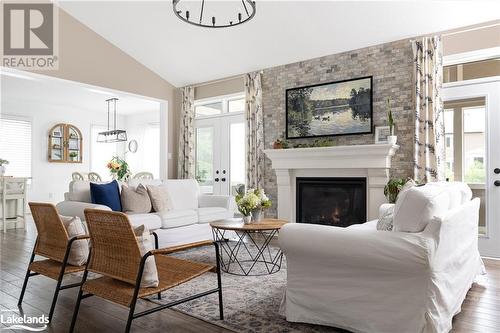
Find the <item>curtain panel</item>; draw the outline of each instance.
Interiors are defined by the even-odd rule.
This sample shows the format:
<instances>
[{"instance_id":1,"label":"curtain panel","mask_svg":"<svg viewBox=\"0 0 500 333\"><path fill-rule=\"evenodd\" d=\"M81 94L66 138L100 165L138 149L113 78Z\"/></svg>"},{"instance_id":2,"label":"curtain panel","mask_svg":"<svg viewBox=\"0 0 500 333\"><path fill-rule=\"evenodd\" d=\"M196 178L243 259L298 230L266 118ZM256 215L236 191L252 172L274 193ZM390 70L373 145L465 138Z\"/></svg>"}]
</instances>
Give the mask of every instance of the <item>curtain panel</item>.
<instances>
[{"instance_id":1,"label":"curtain panel","mask_svg":"<svg viewBox=\"0 0 500 333\"><path fill-rule=\"evenodd\" d=\"M179 134L179 145L178 168L178 178L183 179L190 179L195 178L195 157L194 142L195 138L194 131L194 87L186 87L182 88L182 103Z\"/></svg>"},{"instance_id":2,"label":"curtain panel","mask_svg":"<svg viewBox=\"0 0 500 333\"><path fill-rule=\"evenodd\" d=\"M444 113L441 95L443 66L442 65L442 45L440 36L418 38L412 42L414 60L415 124L414 159L414 179L423 182L428 182L444 180L445 152L444 137Z\"/></svg>"},{"instance_id":3,"label":"curtain panel","mask_svg":"<svg viewBox=\"0 0 500 333\"><path fill-rule=\"evenodd\" d=\"M263 122L262 96L261 77L261 72L253 72L245 75L245 99L246 133L246 184L247 188L263 188L264 141Z\"/></svg>"}]
</instances>

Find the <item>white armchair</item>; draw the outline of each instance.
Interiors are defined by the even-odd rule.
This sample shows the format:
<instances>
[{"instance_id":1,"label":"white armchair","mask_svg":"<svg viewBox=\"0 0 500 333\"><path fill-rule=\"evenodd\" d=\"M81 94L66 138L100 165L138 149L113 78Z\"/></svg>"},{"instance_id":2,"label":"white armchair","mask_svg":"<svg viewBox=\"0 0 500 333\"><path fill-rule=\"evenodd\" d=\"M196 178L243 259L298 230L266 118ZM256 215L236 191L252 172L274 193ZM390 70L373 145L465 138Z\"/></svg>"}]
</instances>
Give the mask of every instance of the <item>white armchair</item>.
<instances>
[{"instance_id":1,"label":"white armchair","mask_svg":"<svg viewBox=\"0 0 500 333\"><path fill-rule=\"evenodd\" d=\"M431 218L422 233L376 231L376 221L368 222L365 227L342 228L305 224L287 224L280 231L280 245L287 259L287 286L281 309L288 321L312 323L337 327L357 332L383 332L387 333L424 332L447 332L451 329L452 317L460 311L460 306L476 276L483 268L477 245L477 235L479 199L470 200L470 195L465 201L447 211L444 215ZM390 207L385 205L381 212Z\"/></svg>"}]
</instances>

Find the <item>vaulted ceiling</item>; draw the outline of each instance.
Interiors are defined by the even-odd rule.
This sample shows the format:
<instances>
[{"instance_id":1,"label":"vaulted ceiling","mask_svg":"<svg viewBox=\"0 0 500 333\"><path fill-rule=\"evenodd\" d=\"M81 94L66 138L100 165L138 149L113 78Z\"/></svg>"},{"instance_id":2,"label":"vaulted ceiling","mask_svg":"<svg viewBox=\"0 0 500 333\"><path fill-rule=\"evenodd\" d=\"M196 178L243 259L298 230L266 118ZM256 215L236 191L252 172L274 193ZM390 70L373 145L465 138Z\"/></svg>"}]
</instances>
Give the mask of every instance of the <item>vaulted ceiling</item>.
<instances>
[{"instance_id":1,"label":"vaulted ceiling","mask_svg":"<svg viewBox=\"0 0 500 333\"><path fill-rule=\"evenodd\" d=\"M249 22L240 26L223 29L210 29L193 26L180 21L173 13L171 1L64 1L59 1L60 7L105 38L174 85L179 86L207 81L270 67L410 37L432 33L493 20L500 18L500 1L284 1L256 1L257 9L255 18ZM207 15L223 10L225 2L205 0L211 8Z\"/></svg>"}]
</instances>

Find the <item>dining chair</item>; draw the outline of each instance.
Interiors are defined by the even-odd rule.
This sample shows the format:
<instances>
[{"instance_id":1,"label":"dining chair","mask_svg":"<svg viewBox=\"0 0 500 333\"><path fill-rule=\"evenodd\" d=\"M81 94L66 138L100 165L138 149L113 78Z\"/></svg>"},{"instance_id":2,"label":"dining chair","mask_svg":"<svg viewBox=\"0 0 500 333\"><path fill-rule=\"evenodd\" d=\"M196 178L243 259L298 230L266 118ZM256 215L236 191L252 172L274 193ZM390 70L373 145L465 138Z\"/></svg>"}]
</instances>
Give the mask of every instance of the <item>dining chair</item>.
<instances>
[{"instance_id":1,"label":"dining chair","mask_svg":"<svg viewBox=\"0 0 500 333\"><path fill-rule=\"evenodd\" d=\"M134 319L189 301L214 293L218 293L219 299L219 315L223 320L222 290L218 250L218 244L210 240L187 244L168 248L151 250L142 255L132 227L126 215L122 213L91 209L85 209L85 215L89 230L92 247L92 252L83 276L83 283L80 288L69 332L73 332L77 318L80 304L83 299L93 296L97 296L119 305L126 307L129 311L125 332L129 332ZM135 313L136 303L139 298L143 298L160 293L198 277L210 271L215 272L217 276L217 287L139 312ZM207 245L215 246L216 266L177 258L168 255L173 253ZM152 255L155 261L159 280L158 287L140 287L146 261ZM87 278L89 271L102 276L88 281Z\"/></svg>"},{"instance_id":2,"label":"dining chair","mask_svg":"<svg viewBox=\"0 0 500 333\"><path fill-rule=\"evenodd\" d=\"M83 180L81 181L85 180L85 177L79 172L73 172L72 175L72 180Z\"/></svg>"},{"instance_id":3,"label":"dining chair","mask_svg":"<svg viewBox=\"0 0 500 333\"><path fill-rule=\"evenodd\" d=\"M154 175L150 172L139 172L133 176L133 179L154 179Z\"/></svg>"},{"instance_id":4,"label":"dining chair","mask_svg":"<svg viewBox=\"0 0 500 333\"><path fill-rule=\"evenodd\" d=\"M88 180L94 182L102 182L102 178L101 177L98 173L94 172L89 172L88 175Z\"/></svg>"},{"instance_id":5,"label":"dining chair","mask_svg":"<svg viewBox=\"0 0 500 333\"><path fill-rule=\"evenodd\" d=\"M27 182L27 178L7 177L0 177L0 194L2 213L2 221L4 234L7 229L7 223L15 223L16 229L18 223L25 223L26 213L26 202ZM15 201L15 213L14 218L10 219L8 216L8 203L13 201ZM19 205L21 205L21 215L19 215Z\"/></svg>"},{"instance_id":6,"label":"dining chair","mask_svg":"<svg viewBox=\"0 0 500 333\"><path fill-rule=\"evenodd\" d=\"M38 275L42 275L57 281L49 313L49 322L52 318L59 293L62 290L80 286L83 280L77 283L62 285L63 277L68 274L84 271L86 265L78 266L71 265L67 263L72 244L78 240L89 239L88 235L75 236L70 239L62 221L54 205L47 203L34 203L30 202L29 205L38 234L34 248L32 252L18 302L19 307L22 303L29 278ZM34 261L36 255L47 258L46 259Z\"/></svg>"}]
</instances>

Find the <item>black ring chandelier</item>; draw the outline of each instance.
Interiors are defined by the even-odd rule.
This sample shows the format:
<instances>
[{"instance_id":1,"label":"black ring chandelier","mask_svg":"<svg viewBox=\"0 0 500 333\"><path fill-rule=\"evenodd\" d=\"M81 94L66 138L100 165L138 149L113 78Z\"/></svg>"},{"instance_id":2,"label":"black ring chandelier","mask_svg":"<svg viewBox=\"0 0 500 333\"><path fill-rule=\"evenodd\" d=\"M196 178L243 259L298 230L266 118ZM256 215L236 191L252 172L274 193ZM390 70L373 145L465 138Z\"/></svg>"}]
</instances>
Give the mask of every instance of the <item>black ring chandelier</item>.
<instances>
[{"instance_id":1,"label":"black ring chandelier","mask_svg":"<svg viewBox=\"0 0 500 333\"><path fill-rule=\"evenodd\" d=\"M255 16L256 10L255 1L249 0L241 0L241 11L235 8L236 11L232 17L223 23L214 16L208 17L204 16L205 4L205 0L200 0L201 3L199 11L199 18L193 18L192 13L188 10L180 10L178 5L182 2L192 2L194 1L173 0L173 8L175 15L183 21L193 25L209 28L223 28L230 27L242 24L250 20Z\"/></svg>"}]
</instances>

